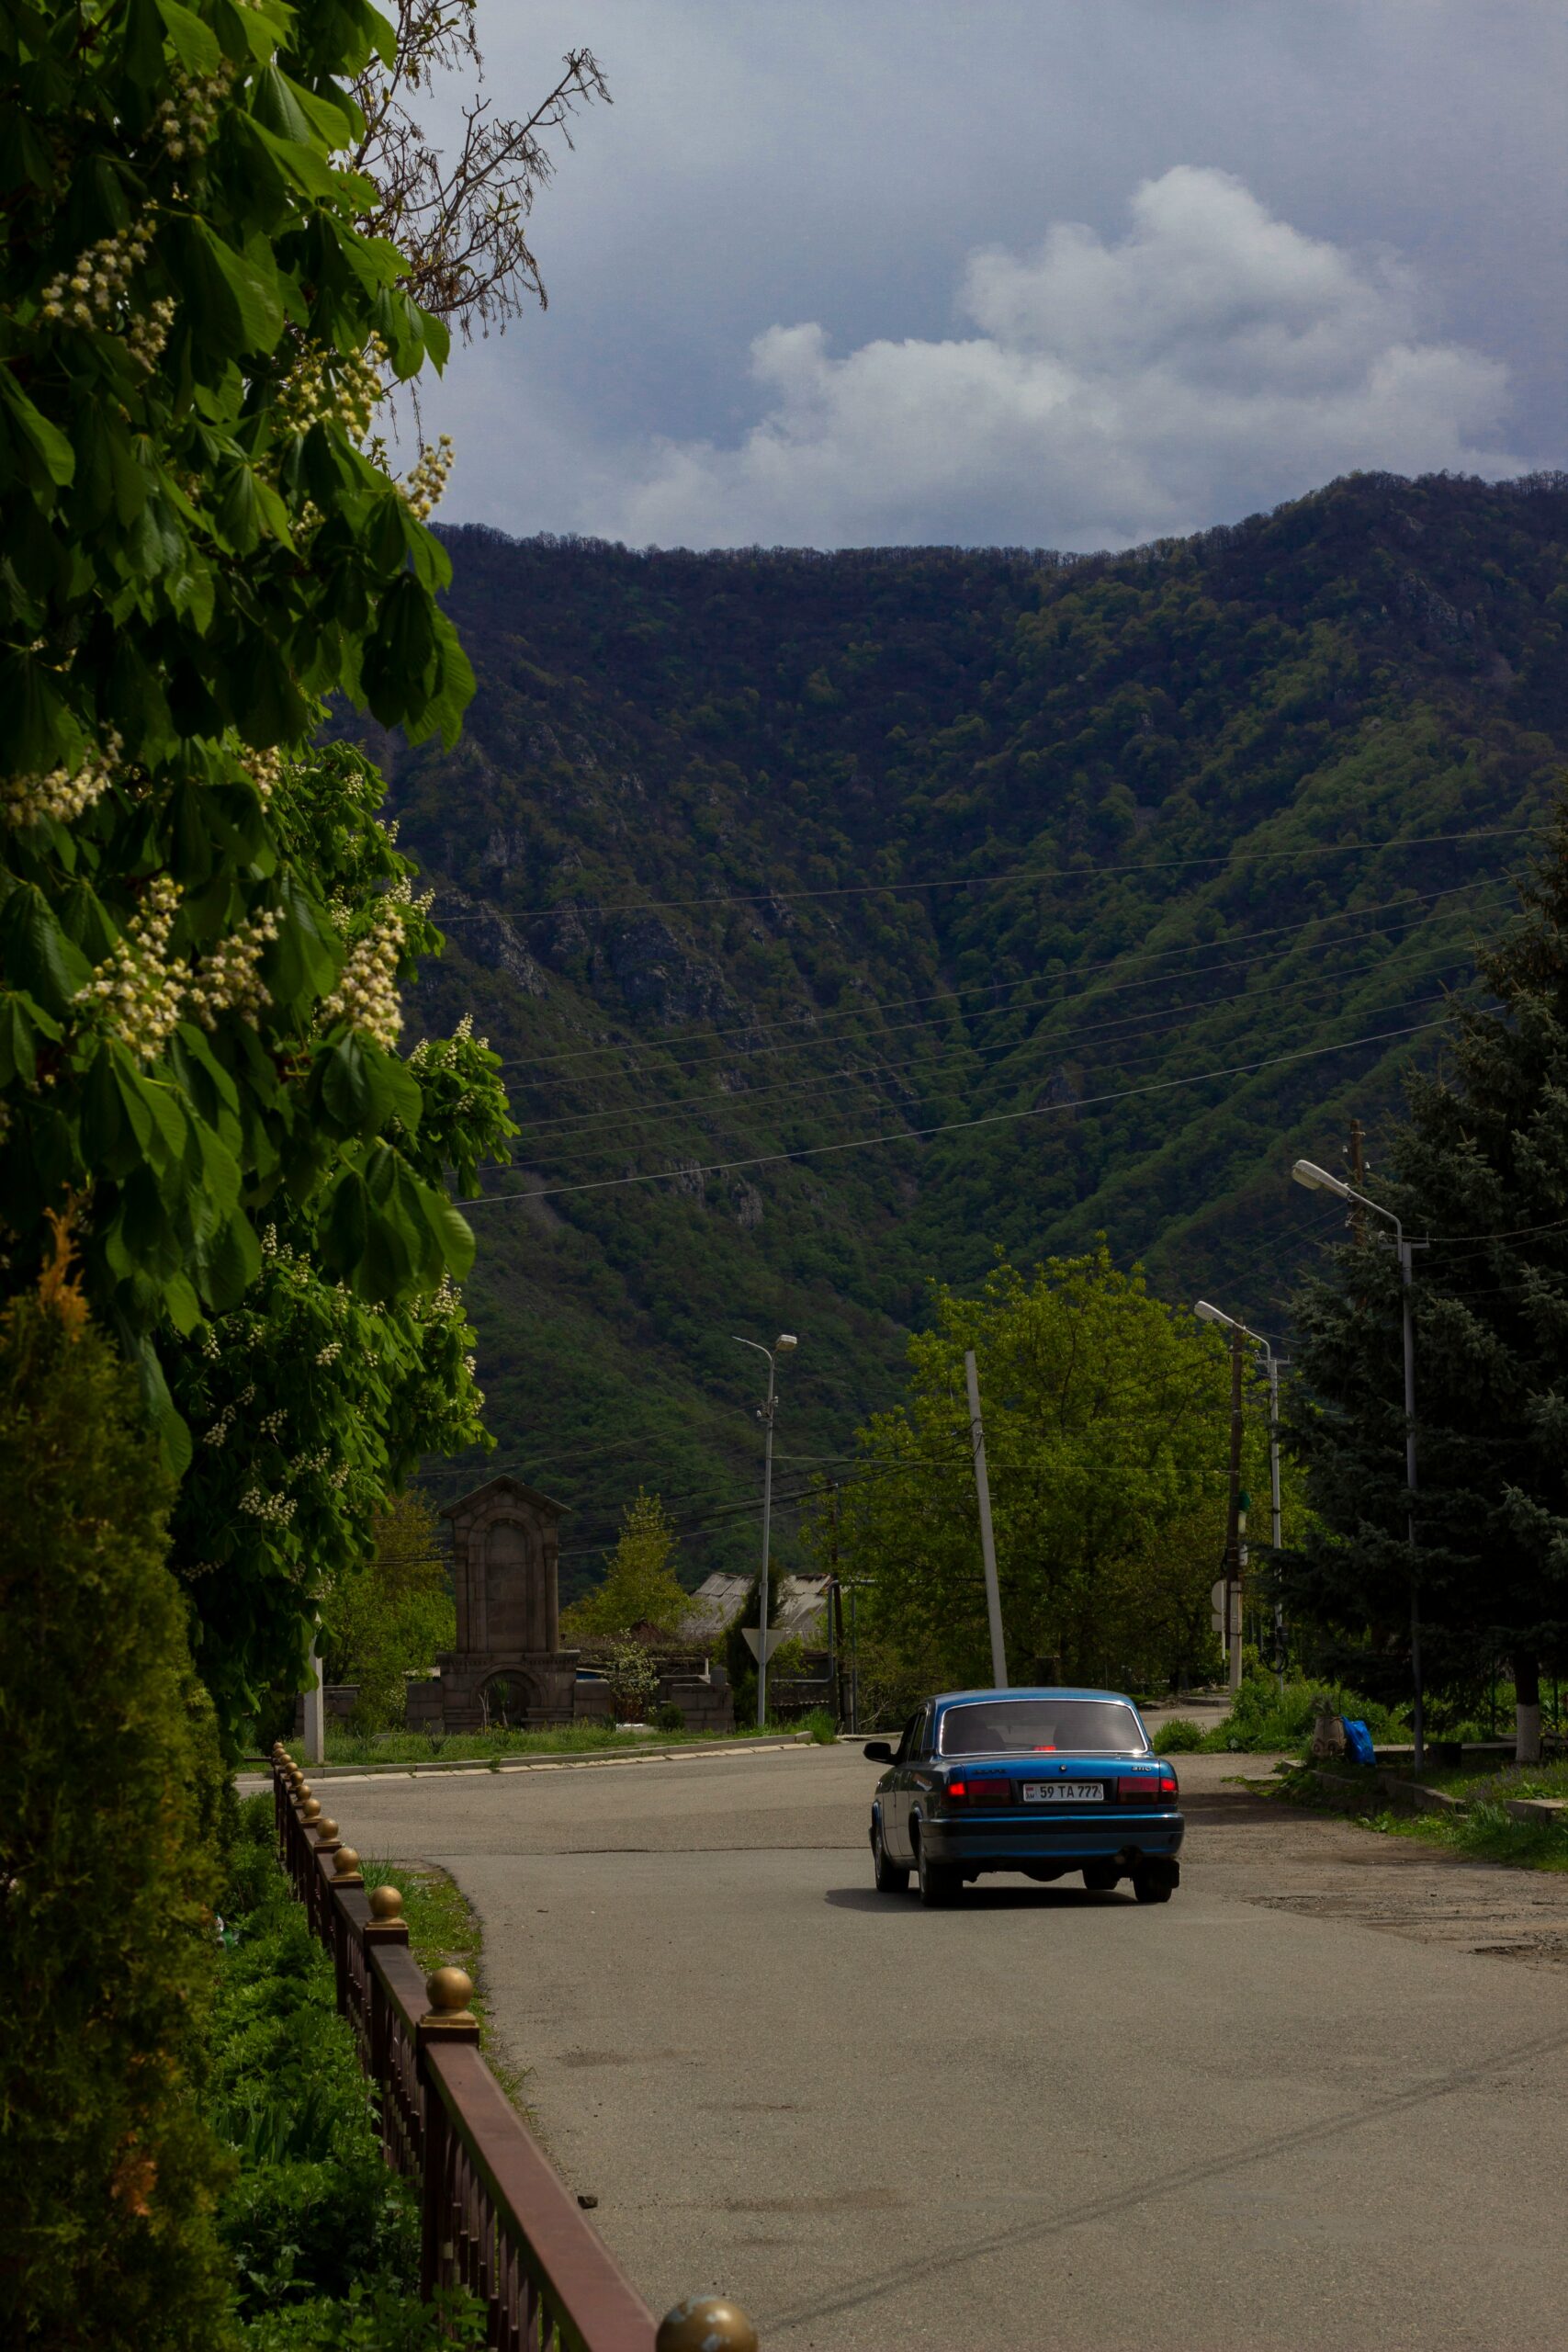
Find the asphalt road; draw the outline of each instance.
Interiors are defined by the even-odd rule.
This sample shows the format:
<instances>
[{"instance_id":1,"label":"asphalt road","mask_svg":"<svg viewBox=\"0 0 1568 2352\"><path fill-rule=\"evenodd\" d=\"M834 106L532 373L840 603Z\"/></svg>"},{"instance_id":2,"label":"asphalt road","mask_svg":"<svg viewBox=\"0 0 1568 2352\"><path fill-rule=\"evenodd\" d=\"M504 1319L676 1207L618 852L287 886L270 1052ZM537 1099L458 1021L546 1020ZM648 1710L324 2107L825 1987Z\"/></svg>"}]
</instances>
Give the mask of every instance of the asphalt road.
<instances>
[{"instance_id":1,"label":"asphalt road","mask_svg":"<svg viewBox=\"0 0 1568 2352\"><path fill-rule=\"evenodd\" d=\"M951 1913L872 1894L863 1825L875 1768L846 1748L333 1784L333 1810L361 1851L450 1869L483 1920L487 1996L547 2144L656 2311L683 2293L722 2286L752 2313L766 2352L1145 2352L1170 2345L1190 2352L1557 2352L1564 2337L1562 2197L1568 2152L1568 1879L1482 1868L1222 1789L1231 1758L1181 1758L1191 1818L1181 1889L1167 1907L1018 1881L987 1881Z\"/></svg>"}]
</instances>

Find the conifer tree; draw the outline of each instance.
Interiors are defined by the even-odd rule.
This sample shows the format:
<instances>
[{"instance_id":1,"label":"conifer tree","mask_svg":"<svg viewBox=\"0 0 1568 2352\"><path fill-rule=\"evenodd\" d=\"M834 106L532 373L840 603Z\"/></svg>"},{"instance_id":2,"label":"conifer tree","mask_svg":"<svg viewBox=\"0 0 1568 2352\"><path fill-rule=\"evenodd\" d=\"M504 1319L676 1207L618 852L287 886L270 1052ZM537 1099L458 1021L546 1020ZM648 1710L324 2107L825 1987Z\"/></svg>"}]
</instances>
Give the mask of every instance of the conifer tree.
<instances>
[{"instance_id":1,"label":"conifer tree","mask_svg":"<svg viewBox=\"0 0 1568 2352\"><path fill-rule=\"evenodd\" d=\"M1327 1276L1306 1284L1298 1304L1292 1441L1309 1466L1309 1493L1320 1525L1295 1568L1298 1598L1362 1646L1359 1672L1380 1653L1388 1686L1408 1679L1407 1628L1412 1581L1417 1581L1427 1681L1461 1697L1474 1692L1496 1656L1507 1659L1515 1682L1520 1760L1540 1754L1540 1674L1568 1660L1568 810L1522 892L1520 920L1476 961L1491 1002L1457 1004L1441 1069L1411 1081L1407 1114L1390 1135L1386 1165L1368 1185L1418 1244L1415 1286L1418 1496L1414 1554L1407 1541L1398 1272L1394 1253L1370 1232L1337 1250Z\"/></svg>"}]
</instances>

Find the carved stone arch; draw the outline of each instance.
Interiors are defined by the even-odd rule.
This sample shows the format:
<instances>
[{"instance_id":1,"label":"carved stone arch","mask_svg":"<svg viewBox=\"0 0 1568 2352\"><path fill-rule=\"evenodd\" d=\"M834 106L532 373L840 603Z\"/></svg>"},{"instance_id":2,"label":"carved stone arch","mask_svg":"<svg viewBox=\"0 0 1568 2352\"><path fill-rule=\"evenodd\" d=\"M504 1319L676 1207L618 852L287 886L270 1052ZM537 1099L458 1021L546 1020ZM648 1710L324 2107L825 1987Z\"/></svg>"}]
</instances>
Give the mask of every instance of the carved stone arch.
<instances>
[{"instance_id":1,"label":"carved stone arch","mask_svg":"<svg viewBox=\"0 0 1568 2352\"><path fill-rule=\"evenodd\" d=\"M541 1695L537 1679L525 1668L506 1667L488 1677L479 1690L478 1698L482 1727L489 1729L513 1729L525 1727L530 1720L536 1720L541 1711Z\"/></svg>"}]
</instances>

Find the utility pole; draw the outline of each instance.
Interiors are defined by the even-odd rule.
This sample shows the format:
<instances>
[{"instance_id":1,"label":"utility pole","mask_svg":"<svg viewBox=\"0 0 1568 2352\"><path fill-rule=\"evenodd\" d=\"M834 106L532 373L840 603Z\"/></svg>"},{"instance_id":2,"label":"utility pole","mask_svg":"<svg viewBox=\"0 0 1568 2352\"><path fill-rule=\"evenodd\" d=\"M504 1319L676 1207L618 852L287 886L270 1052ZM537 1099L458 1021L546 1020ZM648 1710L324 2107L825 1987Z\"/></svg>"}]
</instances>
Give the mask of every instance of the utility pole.
<instances>
[{"instance_id":1,"label":"utility pole","mask_svg":"<svg viewBox=\"0 0 1568 2352\"><path fill-rule=\"evenodd\" d=\"M1279 1374L1280 1366L1270 1347L1266 1349L1266 1364L1269 1406L1270 1539L1275 1564L1275 1584L1274 1611L1276 1657L1280 1694L1283 1700L1285 1682L1285 1652L1280 1560L1282 1538L1279 1404Z\"/></svg>"},{"instance_id":2,"label":"utility pole","mask_svg":"<svg viewBox=\"0 0 1568 2352\"><path fill-rule=\"evenodd\" d=\"M1233 1692L1240 1689L1242 1676L1241 1575L1242 1571L1241 1489L1243 1435L1244 1330L1233 1323L1231 1337L1231 1412L1224 1610L1228 1687Z\"/></svg>"},{"instance_id":3,"label":"utility pole","mask_svg":"<svg viewBox=\"0 0 1568 2352\"><path fill-rule=\"evenodd\" d=\"M736 1341L764 1354L770 1365L766 1402L758 1414L764 1423L765 1440L758 1654L757 1722L759 1730L765 1730L769 1626L769 1598L772 1484L774 1423L776 1409L776 1353L795 1351L798 1343L794 1333L780 1333L773 1350L736 1335Z\"/></svg>"},{"instance_id":4,"label":"utility pole","mask_svg":"<svg viewBox=\"0 0 1568 2352\"><path fill-rule=\"evenodd\" d=\"M976 1354L973 1349L966 1351L964 1359L993 1669L993 1688L1008 1689L1006 1660Z\"/></svg>"},{"instance_id":5,"label":"utility pole","mask_svg":"<svg viewBox=\"0 0 1568 2352\"><path fill-rule=\"evenodd\" d=\"M1368 1197L1356 1195L1349 1185L1309 1161L1301 1159L1292 1165L1292 1178L1308 1189L1327 1191L1360 1209L1371 1211L1393 1227L1401 1274L1402 1324L1407 1510L1407 1544L1412 1561L1410 1613L1412 1687L1413 1770L1418 1781L1424 1769L1425 1706L1421 1645L1419 1555L1416 1548L1417 1476L1413 1303L1413 1251L1417 1245L1407 1240L1402 1222L1392 1211Z\"/></svg>"},{"instance_id":6,"label":"utility pole","mask_svg":"<svg viewBox=\"0 0 1568 2352\"><path fill-rule=\"evenodd\" d=\"M1245 1514L1249 1499L1239 1491L1239 1464L1236 1433L1235 1354L1239 1342L1248 1342L1261 1351L1265 1363L1269 1402L1269 1436L1272 1547L1277 1560L1281 1542L1281 1506L1279 1431L1279 1374L1283 1366L1266 1338L1205 1300L1199 1300L1193 1309L1198 1319L1230 1330L1233 1354L1233 1407L1231 1467L1235 1554L1228 1539L1223 1611L1220 1586L1214 1588L1215 1626L1224 1626L1228 1652L1231 1637L1232 1596L1245 1566ZM1274 1602L1275 1637L1280 1691L1284 1684L1283 1613L1277 1572ZM1234 1661L1227 1657L1227 1671ZM1232 1674L1233 1689L1238 1678Z\"/></svg>"},{"instance_id":7,"label":"utility pole","mask_svg":"<svg viewBox=\"0 0 1568 2352\"><path fill-rule=\"evenodd\" d=\"M846 1722L845 1701L844 1634L842 1603L842 1589L839 1575L839 1484L835 1481L832 1486L831 1518L831 1555L832 1576L830 1592L831 1626L836 1636L835 1652L837 1662L835 1698L836 1721L841 1729Z\"/></svg>"}]
</instances>

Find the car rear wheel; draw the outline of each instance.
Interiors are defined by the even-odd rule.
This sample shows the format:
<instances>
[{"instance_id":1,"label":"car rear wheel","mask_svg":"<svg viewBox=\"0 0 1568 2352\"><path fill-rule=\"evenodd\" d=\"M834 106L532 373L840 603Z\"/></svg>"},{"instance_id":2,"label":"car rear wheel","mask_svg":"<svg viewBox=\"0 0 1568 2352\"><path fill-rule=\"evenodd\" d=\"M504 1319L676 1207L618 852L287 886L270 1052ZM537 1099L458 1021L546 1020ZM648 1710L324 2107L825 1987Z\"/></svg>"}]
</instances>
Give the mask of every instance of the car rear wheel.
<instances>
[{"instance_id":1,"label":"car rear wheel","mask_svg":"<svg viewBox=\"0 0 1568 2352\"><path fill-rule=\"evenodd\" d=\"M961 1871L954 1866L934 1862L929 1859L922 1840L917 1847L919 1899L926 1907L945 1907L954 1903L961 1894L964 1883Z\"/></svg>"},{"instance_id":2,"label":"car rear wheel","mask_svg":"<svg viewBox=\"0 0 1568 2352\"><path fill-rule=\"evenodd\" d=\"M1136 1899L1142 1905L1169 1902L1172 1893L1172 1885L1168 1878L1140 1872L1134 1877L1134 1888Z\"/></svg>"},{"instance_id":3,"label":"car rear wheel","mask_svg":"<svg viewBox=\"0 0 1568 2352\"><path fill-rule=\"evenodd\" d=\"M883 1838L880 1821L874 1823L871 1837L874 1868L874 1879L876 1891L883 1894L903 1893L908 1889L909 1874L908 1869L895 1864L888 1858Z\"/></svg>"},{"instance_id":4,"label":"car rear wheel","mask_svg":"<svg viewBox=\"0 0 1568 2352\"><path fill-rule=\"evenodd\" d=\"M1086 1890L1098 1893L1114 1891L1122 1873L1114 1865L1102 1863L1083 1866L1082 1876Z\"/></svg>"}]
</instances>

